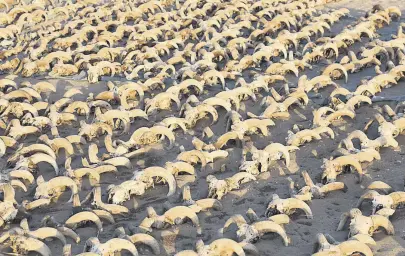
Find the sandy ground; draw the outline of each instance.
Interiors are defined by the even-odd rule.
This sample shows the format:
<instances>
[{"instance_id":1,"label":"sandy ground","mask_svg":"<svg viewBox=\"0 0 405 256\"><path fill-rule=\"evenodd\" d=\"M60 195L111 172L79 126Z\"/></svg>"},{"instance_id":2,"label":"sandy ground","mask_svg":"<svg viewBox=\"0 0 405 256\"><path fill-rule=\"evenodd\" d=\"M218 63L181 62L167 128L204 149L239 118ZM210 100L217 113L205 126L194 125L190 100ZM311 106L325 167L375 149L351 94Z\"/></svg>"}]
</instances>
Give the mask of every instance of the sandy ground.
<instances>
[{"instance_id":1,"label":"sandy ground","mask_svg":"<svg viewBox=\"0 0 405 256\"><path fill-rule=\"evenodd\" d=\"M378 180L386 182L396 190L404 190L404 168L405 136L398 136L398 140L401 145L401 150L395 151L389 148L381 149L382 161L375 161L365 168L368 177L360 185L356 183L353 174L344 174L339 179L348 185L347 193L335 192L328 195L325 199L313 200L310 204L314 217L308 220L302 215L293 216L292 222L285 228L293 243L286 248L279 236L267 235L255 244L262 255L293 255L302 256L311 255L317 232L328 233L341 242L346 239L348 231L335 232L341 214L351 209L371 181ZM314 179L321 173L322 158L328 158L337 147L340 140L353 130L362 129L376 111L377 103L372 106L363 106L356 110L356 118L332 127L336 134L335 141L325 137L322 141L314 141L303 146L292 156L292 164L289 170L281 162L272 168L272 172L260 174L258 181L244 184L241 189L230 193L222 199L224 210L198 214L203 231L202 239L208 243L218 238L217 231L232 214L244 214L250 207L262 217L273 192L283 198L288 197L286 174L303 184L299 172L306 169ZM136 227L146 215L145 208L152 205L160 214L163 210L162 205L166 200L167 186L158 186L146 192L145 196L134 199L124 204L132 210L129 217L116 217L116 225L105 225L105 231L99 234L99 238L102 242L111 238L116 227L123 226L127 228L129 223ZM211 173L220 178L229 177L237 171L240 161L241 148L229 147L230 156L227 160L217 161L204 172L199 172L196 178L179 176L178 187L190 183L193 198L197 199L206 197L208 188L204 178ZM313 110L320 107L324 99L314 97L306 108L297 110L307 118L305 120L293 111L291 121L276 121L276 126L269 129L271 133L268 137L251 136L256 147L262 148L272 142L284 142L288 130L294 123L308 128L311 124ZM162 255L172 255L178 251L195 248L196 234L195 229L187 223L174 229L153 232L153 236L157 238L162 246ZM405 210L399 209L392 218L396 231L396 236L388 236L381 232L374 236L378 244L373 249L376 256L398 256L405 255ZM184 135L180 131L176 135L176 147L168 152L160 146L153 147L147 155L132 160L136 170L151 166L163 166L166 161L174 160L179 151L177 146L182 145L187 149L192 149L192 135ZM325 36L332 35L340 32L343 27L354 22L375 4L381 3L385 6L397 5L405 12L405 1L400 0L378 1L371 0L355 1L351 0L327 5L329 9L347 7L353 17L343 19L332 26L332 31ZM97 93L106 89L106 81L91 85L84 81L60 80L51 80L57 87L57 94L52 95L51 100L55 100L73 86L81 87L85 94L77 96L76 100L85 100L89 92ZM40 220L47 214L53 214L59 222L64 220L71 214L71 204L66 203L69 193L62 197L61 202L48 208L35 210L29 223L32 229L39 227ZM118 184L130 178L134 170L119 169L118 178L111 174L104 174L102 180L103 195L106 196L105 189L109 184ZM87 238L98 235L95 226L91 225L77 230L81 237L81 244L73 244L73 254L80 254ZM363 77L376 75L373 68L368 68L359 73L350 74L348 84L344 84L343 80L336 81L341 85L353 90ZM396 33L399 22L394 22L378 31L382 40L389 39L391 34ZM219 121L211 128L216 135L221 134L225 132L224 113L221 109ZM382 95L404 94L405 82L401 81L398 85L383 91ZM61 255L62 244L58 241L46 242L55 255ZM47 165L41 165L39 173L47 180L55 175ZM260 108L249 100L244 103L245 110L256 114L260 114ZM67 127L60 129L61 137L76 133L78 127ZM203 128L209 125L210 120L202 120L194 130L195 135L200 135ZM131 127L132 131L143 126L151 126L152 122L139 121ZM310 77L316 76L323 65L319 65L306 73ZM17 195L19 203L23 198L31 198L35 190L32 186L31 193ZM235 229L231 228L224 236L236 239ZM90 190L90 186L85 184L80 195L82 199ZM207 98L220 91L213 88L202 98ZM155 116L157 122L169 113L164 111ZM372 127L369 136L374 139L377 135L376 127ZM151 255L147 248L139 247L140 254ZM332 91L330 87L320 92L324 97ZM363 205L363 213L370 214L369 206ZM220 172L220 166L226 163L226 172ZM28 138L27 143L35 141L35 138ZM61 166L63 162L63 156L58 159ZM352 48L358 50L359 42ZM296 81L294 77L289 77L291 82ZM174 204L176 198L169 198ZM362 45L368 41L363 39ZM403 17L400 22L405 22Z\"/></svg>"}]
</instances>

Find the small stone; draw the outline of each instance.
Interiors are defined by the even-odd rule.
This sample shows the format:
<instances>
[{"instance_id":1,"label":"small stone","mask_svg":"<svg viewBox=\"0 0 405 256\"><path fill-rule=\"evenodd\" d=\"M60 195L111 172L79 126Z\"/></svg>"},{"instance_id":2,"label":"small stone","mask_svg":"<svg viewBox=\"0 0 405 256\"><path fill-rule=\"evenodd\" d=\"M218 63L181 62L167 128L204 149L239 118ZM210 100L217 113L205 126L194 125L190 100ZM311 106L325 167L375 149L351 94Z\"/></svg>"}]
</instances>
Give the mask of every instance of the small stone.
<instances>
[{"instance_id":1,"label":"small stone","mask_svg":"<svg viewBox=\"0 0 405 256\"><path fill-rule=\"evenodd\" d=\"M315 149L310 152L316 157L318 157L318 154L316 150Z\"/></svg>"},{"instance_id":2,"label":"small stone","mask_svg":"<svg viewBox=\"0 0 405 256\"><path fill-rule=\"evenodd\" d=\"M338 129L342 131L346 131L346 126L342 126L338 127Z\"/></svg>"},{"instance_id":3,"label":"small stone","mask_svg":"<svg viewBox=\"0 0 405 256\"><path fill-rule=\"evenodd\" d=\"M221 172L225 172L226 170L226 166L224 163L222 166L221 164L220 170Z\"/></svg>"}]
</instances>

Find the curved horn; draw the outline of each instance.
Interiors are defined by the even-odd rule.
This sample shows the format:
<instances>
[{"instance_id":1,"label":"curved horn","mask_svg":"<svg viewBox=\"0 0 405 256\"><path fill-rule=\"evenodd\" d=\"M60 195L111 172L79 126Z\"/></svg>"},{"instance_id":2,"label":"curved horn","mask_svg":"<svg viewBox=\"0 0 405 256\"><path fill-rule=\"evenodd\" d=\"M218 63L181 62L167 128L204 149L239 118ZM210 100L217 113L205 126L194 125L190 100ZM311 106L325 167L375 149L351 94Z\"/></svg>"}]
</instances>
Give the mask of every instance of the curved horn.
<instances>
[{"instance_id":1,"label":"curved horn","mask_svg":"<svg viewBox=\"0 0 405 256\"><path fill-rule=\"evenodd\" d=\"M191 220L195 227L197 227L197 233L201 235L201 229L198 217L193 209L190 208L185 206L175 206L164 213L165 219L173 223L170 224L178 224L176 223L180 217L180 219L182 219L186 218L186 217Z\"/></svg>"},{"instance_id":2,"label":"curved horn","mask_svg":"<svg viewBox=\"0 0 405 256\"><path fill-rule=\"evenodd\" d=\"M225 255L233 252L239 256L243 256L246 254L245 253L241 245L233 240L225 238L221 238L214 241L209 245L210 249L214 251L212 252L219 255Z\"/></svg>"},{"instance_id":3,"label":"curved horn","mask_svg":"<svg viewBox=\"0 0 405 256\"><path fill-rule=\"evenodd\" d=\"M36 165L40 162L46 162L53 166L54 169L56 173L56 175L59 175L59 168L57 163L56 160L47 154L40 153L36 153L29 158L32 163Z\"/></svg>"},{"instance_id":4,"label":"curved horn","mask_svg":"<svg viewBox=\"0 0 405 256\"><path fill-rule=\"evenodd\" d=\"M337 246L339 247L339 248L344 255L351 255L357 252L358 253L360 253L365 256L373 256L373 253L369 247L365 244L361 242L354 240L350 240L348 241L343 242Z\"/></svg>"},{"instance_id":5,"label":"curved horn","mask_svg":"<svg viewBox=\"0 0 405 256\"><path fill-rule=\"evenodd\" d=\"M10 177L14 178L18 178L26 180L31 184L33 183L34 179L34 177L32 173L27 170L14 170L9 173Z\"/></svg>"},{"instance_id":6,"label":"curved horn","mask_svg":"<svg viewBox=\"0 0 405 256\"><path fill-rule=\"evenodd\" d=\"M107 220L109 223L114 224L115 222L114 218L111 214L110 212L104 210L96 209L91 210L101 219Z\"/></svg>"},{"instance_id":7,"label":"curved horn","mask_svg":"<svg viewBox=\"0 0 405 256\"><path fill-rule=\"evenodd\" d=\"M394 192L388 195L393 199L394 205L392 205L396 208L399 204L403 204L405 201L405 192L401 191L396 191L398 192Z\"/></svg>"},{"instance_id":8,"label":"curved horn","mask_svg":"<svg viewBox=\"0 0 405 256\"><path fill-rule=\"evenodd\" d=\"M262 235L269 232L273 232L279 234L282 238L284 242L284 245L287 246L290 242L290 240L282 226L272 221L261 221L253 224L252 226Z\"/></svg>"},{"instance_id":9,"label":"curved horn","mask_svg":"<svg viewBox=\"0 0 405 256\"><path fill-rule=\"evenodd\" d=\"M383 227L388 235L394 235L395 233L394 227L388 218L383 216L377 215L373 215L369 217L372 219L372 220L374 228Z\"/></svg>"},{"instance_id":10,"label":"curved horn","mask_svg":"<svg viewBox=\"0 0 405 256\"><path fill-rule=\"evenodd\" d=\"M220 136L214 144L215 148L220 149L230 140L234 140L239 139L240 136L239 135L237 132L230 131Z\"/></svg>"},{"instance_id":11,"label":"curved horn","mask_svg":"<svg viewBox=\"0 0 405 256\"><path fill-rule=\"evenodd\" d=\"M8 3L4 0L1 0L0 3L0 5L4 5L6 9L6 13L8 13L10 9L10 7Z\"/></svg>"},{"instance_id":12,"label":"curved horn","mask_svg":"<svg viewBox=\"0 0 405 256\"><path fill-rule=\"evenodd\" d=\"M158 255L160 254L160 247L158 242L155 238L150 235L146 234L135 234L129 237L131 242L136 245L139 244L144 244L148 246L152 249L153 254Z\"/></svg>"},{"instance_id":13,"label":"curved horn","mask_svg":"<svg viewBox=\"0 0 405 256\"><path fill-rule=\"evenodd\" d=\"M24 206L25 209L29 211L30 210L31 210L45 206L48 206L51 202L51 200L46 198L42 198L31 202L27 202Z\"/></svg>"},{"instance_id":14,"label":"curved horn","mask_svg":"<svg viewBox=\"0 0 405 256\"><path fill-rule=\"evenodd\" d=\"M189 250L186 250L182 251L178 253L177 253L173 256L198 256L198 253L194 252L196 251Z\"/></svg>"},{"instance_id":15,"label":"curved horn","mask_svg":"<svg viewBox=\"0 0 405 256\"><path fill-rule=\"evenodd\" d=\"M13 188L17 187L21 188L24 192L27 192L27 189L24 183L19 180L12 180L9 182L10 184Z\"/></svg>"},{"instance_id":16,"label":"curved horn","mask_svg":"<svg viewBox=\"0 0 405 256\"><path fill-rule=\"evenodd\" d=\"M338 163L338 164L342 166L346 165L350 165L354 167L358 173L359 175L359 181L360 183L362 179L363 171L361 165L358 161L351 156L350 155L348 156L342 156L335 159L333 161Z\"/></svg>"},{"instance_id":17,"label":"curved horn","mask_svg":"<svg viewBox=\"0 0 405 256\"><path fill-rule=\"evenodd\" d=\"M367 189L372 190L380 190L386 194L390 193L392 191L392 187L385 183L381 181L373 181L367 188Z\"/></svg>"},{"instance_id":18,"label":"curved horn","mask_svg":"<svg viewBox=\"0 0 405 256\"><path fill-rule=\"evenodd\" d=\"M34 231L30 231L28 234L33 237L39 239L43 240L50 237L54 237L59 239L63 244L64 246L66 243L66 239L64 235L56 229L51 227L41 227L43 228L38 228L38 229Z\"/></svg>"},{"instance_id":19,"label":"curved horn","mask_svg":"<svg viewBox=\"0 0 405 256\"><path fill-rule=\"evenodd\" d=\"M276 223L281 225L282 224L288 224L290 221L290 219L288 215L284 214L276 214L278 215L274 215L268 218L270 220Z\"/></svg>"},{"instance_id":20,"label":"curved horn","mask_svg":"<svg viewBox=\"0 0 405 256\"><path fill-rule=\"evenodd\" d=\"M124 166L129 169L133 168L132 167L132 164L130 160L126 157L116 157L109 159L105 160L102 162L103 164L112 165L116 167L119 166Z\"/></svg>"},{"instance_id":21,"label":"curved horn","mask_svg":"<svg viewBox=\"0 0 405 256\"><path fill-rule=\"evenodd\" d=\"M52 255L51 251L47 245L41 241L34 238L18 237L16 239L17 241L15 242L18 244L22 244L26 246L23 246L29 250L27 251L33 251L38 253L43 256L50 256ZM19 239L21 241L17 242Z\"/></svg>"},{"instance_id":22,"label":"curved horn","mask_svg":"<svg viewBox=\"0 0 405 256\"><path fill-rule=\"evenodd\" d=\"M102 174L108 172L116 172L118 171L117 167L116 167L113 165L106 164L108 165L103 165L93 168L97 173Z\"/></svg>"},{"instance_id":23,"label":"curved horn","mask_svg":"<svg viewBox=\"0 0 405 256\"><path fill-rule=\"evenodd\" d=\"M336 63L334 63L330 65L322 72L322 75L326 75L330 77L331 77L332 72L336 70L340 70L343 74L345 77L345 81L347 84L348 80L348 74L346 69L342 64Z\"/></svg>"},{"instance_id":24,"label":"curved horn","mask_svg":"<svg viewBox=\"0 0 405 256\"><path fill-rule=\"evenodd\" d=\"M167 127L163 127L159 126L160 127L155 126L150 128L151 131L157 134L160 134L165 136L169 139L170 145L169 143L168 149L171 149L173 146L175 139L174 133L169 129Z\"/></svg>"},{"instance_id":25,"label":"curved horn","mask_svg":"<svg viewBox=\"0 0 405 256\"><path fill-rule=\"evenodd\" d=\"M342 116L347 116L353 119L355 116L355 112L350 110L342 109L337 111L333 113L332 113L325 118L329 121L329 122L334 120Z\"/></svg>"},{"instance_id":26,"label":"curved horn","mask_svg":"<svg viewBox=\"0 0 405 256\"><path fill-rule=\"evenodd\" d=\"M349 218L350 217L349 212L346 212L342 214L340 218L340 221L336 230L336 231L340 231L343 230L343 229L347 222Z\"/></svg>"},{"instance_id":27,"label":"curved horn","mask_svg":"<svg viewBox=\"0 0 405 256\"><path fill-rule=\"evenodd\" d=\"M78 224L85 222L91 221L91 222L95 223L99 231L103 231L102 223L98 216L95 213L87 211L83 211L85 212L80 212L72 216L65 222L65 226L75 229L76 228Z\"/></svg>"},{"instance_id":28,"label":"curved horn","mask_svg":"<svg viewBox=\"0 0 405 256\"><path fill-rule=\"evenodd\" d=\"M293 198L287 198L289 199L285 199L288 203L290 209L302 209L305 213L307 217L307 218L312 219L313 217L313 216L312 212L310 208L306 203L301 200Z\"/></svg>"},{"instance_id":29,"label":"curved horn","mask_svg":"<svg viewBox=\"0 0 405 256\"><path fill-rule=\"evenodd\" d=\"M6 146L4 141L0 139L0 157L4 156L4 155L6 152Z\"/></svg>"},{"instance_id":30,"label":"curved horn","mask_svg":"<svg viewBox=\"0 0 405 256\"><path fill-rule=\"evenodd\" d=\"M173 175L175 175L181 172L185 172L191 175L195 175L195 168L190 164L186 162L179 161L177 162L166 162L165 167L168 171L169 169ZM184 189L186 189L185 187Z\"/></svg>"},{"instance_id":31,"label":"curved horn","mask_svg":"<svg viewBox=\"0 0 405 256\"><path fill-rule=\"evenodd\" d=\"M347 190L347 186L342 182L334 182L326 184L320 188L320 192L325 193L327 193L331 191L339 190L343 190L345 193Z\"/></svg>"},{"instance_id":32,"label":"curved horn","mask_svg":"<svg viewBox=\"0 0 405 256\"><path fill-rule=\"evenodd\" d=\"M46 154L55 159L56 159L56 155L52 148L47 145L43 144L33 144L29 146L23 148L20 153L24 154L24 155L28 153L34 153L31 151L36 151L45 153Z\"/></svg>"},{"instance_id":33,"label":"curved horn","mask_svg":"<svg viewBox=\"0 0 405 256\"><path fill-rule=\"evenodd\" d=\"M368 235L362 234L358 234L349 238L351 239L349 240L356 240L363 243L368 245L375 246L376 244L375 240L371 237Z\"/></svg>"},{"instance_id":34,"label":"curved horn","mask_svg":"<svg viewBox=\"0 0 405 256\"><path fill-rule=\"evenodd\" d=\"M4 197L3 201L6 202L6 201L10 202L14 204L16 204L15 195L15 191L11 184L9 183L5 183L0 185L0 191L2 191L4 195L3 197Z\"/></svg>"},{"instance_id":35,"label":"curved horn","mask_svg":"<svg viewBox=\"0 0 405 256\"><path fill-rule=\"evenodd\" d=\"M99 162L100 161L97 155L98 153L98 147L95 143L91 143L89 146L88 150L89 158L90 163L93 163L94 164Z\"/></svg>"},{"instance_id":36,"label":"curved horn","mask_svg":"<svg viewBox=\"0 0 405 256\"><path fill-rule=\"evenodd\" d=\"M144 170L142 176L147 179L158 176L158 177L162 177L168 183L169 187L169 191L167 195L167 196L171 196L175 193L176 189L176 181L173 175L165 169L161 167L149 167Z\"/></svg>"},{"instance_id":37,"label":"curved horn","mask_svg":"<svg viewBox=\"0 0 405 256\"><path fill-rule=\"evenodd\" d=\"M78 194L79 191L77 185L75 181L68 177L60 176L53 178L47 182L48 188L50 190L59 187L64 186L69 187L72 191L72 193L73 195ZM46 183L43 183L40 185L44 184ZM37 188L38 189L39 185ZM38 181L37 182L38 184Z\"/></svg>"},{"instance_id":38,"label":"curved horn","mask_svg":"<svg viewBox=\"0 0 405 256\"><path fill-rule=\"evenodd\" d=\"M57 227L55 228L59 230L57 231L59 231L65 236L69 237L75 241L76 243L80 243L80 236L75 232L73 230L63 226L59 226L61 227Z\"/></svg>"},{"instance_id":39,"label":"curved horn","mask_svg":"<svg viewBox=\"0 0 405 256\"><path fill-rule=\"evenodd\" d=\"M230 225L234 223L239 227L244 224L247 224L246 220L244 218L241 214L238 214L231 216L225 223L223 227L223 228L220 229L220 233L224 233Z\"/></svg>"},{"instance_id":40,"label":"curved horn","mask_svg":"<svg viewBox=\"0 0 405 256\"><path fill-rule=\"evenodd\" d=\"M352 97L346 102L347 107L348 106L350 107L348 108L354 109L354 106L361 103L361 102L365 102L369 104L372 104L372 102L370 98L366 96L362 95L356 95Z\"/></svg>"},{"instance_id":41,"label":"curved horn","mask_svg":"<svg viewBox=\"0 0 405 256\"><path fill-rule=\"evenodd\" d=\"M48 82L39 82L34 85L32 85L32 88L38 92L40 93L47 92L56 92L56 87L52 84Z\"/></svg>"},{"instance_id":42,"label":"curved horn","mask_svg":"<svg viewBox=\"0 0 405 256\"><path fill-rule=\"evenodd\" d=\"M335 89L331 92L330 97L331 98L332 98L336 95L343 95L345 96L350 94L351 92L345 88L341 87Z\"/></svg>"},{"instance_id":43,"label":"curved horn","mask_svg":"<svg viewBox=\"0 0 405 256\"><path fill-rule=\"evenodd\" d=\"M123 250L127 250L128 251L134 256L138 256L138 252L135 246L132 242L125 239L117 238L113 238L104 243L104 245L106 245L108 249L109 247L109 252L112 253L119 252Z\"/></svg>"}]
</instances>

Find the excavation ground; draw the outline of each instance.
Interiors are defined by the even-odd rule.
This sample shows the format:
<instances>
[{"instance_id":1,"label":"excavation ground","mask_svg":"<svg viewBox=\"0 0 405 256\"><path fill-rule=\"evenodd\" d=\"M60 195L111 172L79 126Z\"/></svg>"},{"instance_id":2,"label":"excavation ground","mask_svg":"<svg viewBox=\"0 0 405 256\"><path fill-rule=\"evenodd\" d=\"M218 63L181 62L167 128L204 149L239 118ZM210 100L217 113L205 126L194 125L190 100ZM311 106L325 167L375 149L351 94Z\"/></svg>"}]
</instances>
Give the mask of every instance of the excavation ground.
<instances>
[{"instance_id":1,"label":"excavation ground","mask_svg":"<svg viewBox=\"0 0 405 256\"><path fill-rule=\"evenodd\" d=\"M260 174L257 181L242 185L241 189L231 192L222 199L223 211L214 211L198 214L203 231L203 237L197 237L194 227L189 224L185 224L173 229L154 231L152 235L162 244L162 255L170 255L181 250L194 249L196 240L202 238L206 244L218 238L217 231L232 214L244 214L249 207L262 216L273 192L283 198L288 197L288 188L287 175L296 180L300 180L300 170L306 170L314 180L321 172L322 158L328 158L337 147L339 142L351 131L363 128L376 112L379 105L388 104L395 107L395 102L382 102L371 106L365 105L356 110L356 116L354 120L347 119L343 122L334 124L335 141L325 137L320 141L314 141L303 146L296 153L292 153L292 164L288 170L281 161L271 168L271 172ZM333 192L324 199L314 200L310 203L314 218L309 220L302 215L293 216L291 223L285 228L293 243L286 248L278 235L267 235L255 244L262 255L282 256L287 255L307 256L313 254L313 247L317 233L328 233L340 242L347 239L347 231L336 231L341 214L353 208L358 199L365 192L365 186L372 180L381 180L392 186L394 190L404 191L405 135L400 135L397 139L402 149L395 151L389 147L380 150L382 160L374 162L365 168L367 176L361 185L357 184L354 174L345 174L339 179L347 184L348 192ZM290 110L291 119L286 121L276 121L276 126L270 128L270 134L266 137L255 135L251 137L257 148L263 148L271 142L284 143L289 129L295 124L308 128L312 121L312 111L320 107L333 88L329 87L320 91L316 97L312 97L309 105L302 109L296 108L299 113ZM128 217L117 217L115 225L106 225L104 231L99 234L99 239L103 242L111 238L116 227L131 225L137 226L146 215L146 206L153 206L159 213L163 212L162 204L166 201L167 187L158 185L144 196L132 199L124 204L132 211ZM209 190L204 177L212 173L218 178L224 178L234 175L240 164L241 149L236 147L229 150L230 154L228 159L218 161L208 167L206 171L197 173L197 179L180 175L178 183L180 187L189 182L193 198L205 198ZM161 146L152 146L147 154L133 159L132 163L135 169L153 166L163 166L166 162L175 159L182 144L187 150L192 148L191 140L194 135L200 135L203 128L209 125L211 120L205 119L198 122L193 134L176 133L176 146L169 152ZM399 209L392 217L392 222L397 232L394 236L386 236L383 231L373 236L378 243L373 249L375 256L405 256L405 209ZM381 4L385 7L398 6L405 13L405 1L401 0L378 1L374 0L352 0L328 4L325 8L336 9L344 7L349 9L352 17L344 18L332 26L332 30L324 35L330 36L340 32L344 26L354 22L375 4ZM89 93L97 93L106 89L106 81L89 85L87 81L58 79L46 79L56 86L58 92L53 94L50 101L54 101L61 97L63 93L72 87L81 88L84 94L76 97L77 100L86 100ZM50 207L35 210L29 223L32 229L38 228L41 220L45 215L51 214L61 220L67 219L71 212L71 204L59 203ZM353 90L365 76L376 76L372 66L358 73L349 75L349 80L346 85L343 80L335 81L341 86ZM118 179L112 174L103 174L102 190L104 194L109 184L118 184L132 177L132 170L120 169ZM72 255L82 252L85 240L98 234L94 224L77 230L81 237L80 244L72 244ZM390 39L391 34L395 34L400 22L405 22L405 17L378 30L382 40ZM398 84L388 89L384 89L380 96L405 95L405 83L402 79ZM223 134L225 130L225 112L222 108L219 112L219 120L211 128L215 134ZM260 114L260 108L257 103L249 100L244 102L245 111ZM55 175L48 165L39 165L39 171L47 181ZM325 63L321 63L302 73L312 77L325 67ZM63 246L59 241L45 242L57 256ZM61 137L76 134L78 127L59 129ZM139 127L150 126L152 122L138 121L131 128L130 134ZM84 198L90 191L90 185L85 182L80 193L80 198ZM207 93L198 98L204 99L214 95L220 91L213 88ZM45 78L17 78L16 82L28 80L34 83ZM235 239L235 227L224 233L226 237ZM369 135L370 139L377 137L376 127L372 126ZM154 122L160 121L168 112L162 111L155 118ZM60 202L67 202L71 194L67 193L61 197ZM126 83L123 79L107 79L119 84ZM288 74L289 83L296 84L296 78ZM350 48L358 52L360 44L356 43ZM24 195L18 192L16 200L20 202ZM60 165L64 163L62 155L58 160ZM221 167L225 164L226 172L221 172ZM27 142L37 139L30 136ZM371 209L364 207L364 213ZM149 249L141 247L140 252ZM100 155L106 151L102 147ZM32 195L35 187L30 187ZM121 137L124 141L130 137ZM104 200L108 196L103 194ZM232 84L226 86L233 88ZM368 41L364 39L362 44Z\"/></svg>"}]
</instances>

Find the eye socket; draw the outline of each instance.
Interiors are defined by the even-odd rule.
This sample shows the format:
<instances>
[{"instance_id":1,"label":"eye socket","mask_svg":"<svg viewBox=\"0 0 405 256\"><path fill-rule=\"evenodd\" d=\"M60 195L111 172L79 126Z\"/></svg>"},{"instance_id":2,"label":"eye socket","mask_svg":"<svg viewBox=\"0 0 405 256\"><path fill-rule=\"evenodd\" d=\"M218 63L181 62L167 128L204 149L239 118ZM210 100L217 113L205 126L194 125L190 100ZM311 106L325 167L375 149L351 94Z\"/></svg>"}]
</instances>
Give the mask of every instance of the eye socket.
<instances>
[{"instance_id":1,"label":"eye socket","mask_svg":"<svg viewBox=\"0 0 405 256\"><path fill-rule=\"evenodd\" d=\"M376 207L376 212L384 208L382 204L378 204Z\"/></svg>"},{"instance_id":2,"label":"eye socket","mask_svg":"<svg viewBox=\"0 0 405 256\"><path fill-rule=\"evenodd\" d=\"M282 213L276 208L278 206L275 206L273 207L272 208L268 210L268 214L266 215L271 216L277 215Z\"/></svg>"}]
</instances>

